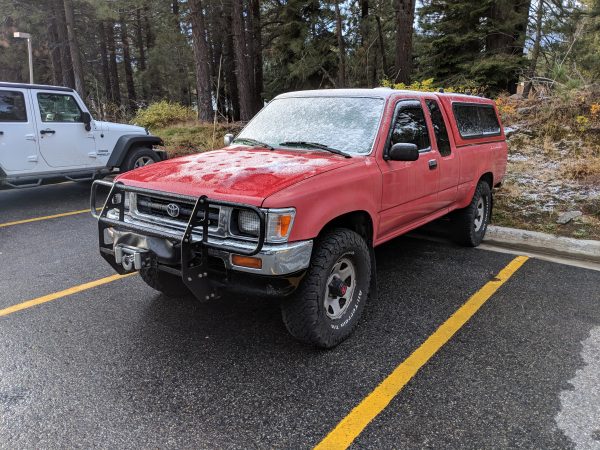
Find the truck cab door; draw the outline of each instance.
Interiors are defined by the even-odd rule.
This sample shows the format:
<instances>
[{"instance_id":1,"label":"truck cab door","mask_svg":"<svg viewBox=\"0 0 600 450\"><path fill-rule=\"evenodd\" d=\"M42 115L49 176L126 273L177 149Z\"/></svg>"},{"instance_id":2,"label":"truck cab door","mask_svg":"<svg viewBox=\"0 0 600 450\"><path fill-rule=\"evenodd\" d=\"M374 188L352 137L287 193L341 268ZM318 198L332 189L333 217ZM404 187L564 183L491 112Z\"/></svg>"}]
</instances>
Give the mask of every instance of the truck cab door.
<instances>
[{"instance_id":1,"label":"truck cab door","mask_svg":"<svg viewBox=\"0 0 600 450\"><path fill-rule=\"evenodd\" d=\"M37 90L32 90L33 101L38 121L38 126L40 153L44 159L51 167L60 168L97 167L103 165L96 161L96 144L93 130L87 132L83 119L82 113L86 111L84 105L80 104L76 96L69 92L64 92Z\"/></svg>"},{"instance_id":2,"label":"truck cab door","mask_svg":"<svg viewBox=\"0 0 600 450\"><path fill-rule=\"evenodd\" d=\"M32 112L29 93L27 89L12 88L0 88L0 166L7 172L30 172L37 168L39 150L34 122L35 118Z\"/></svg>"},{"instance_id":3,"label":"truck cab door","mask_svg":"<svg viewBox=\"0 0 600 450\"><path fill-rule=\"evenodd\" d=\"M456 151L456 146L449 133L449 122L444 109L441 105L439 101L434 95L429 98L425 98L426 107L434 134L434 139L432 144L438 152L440 157L439 162L439 190L438 199L440 207L448 207L457 200L460 169L460 156Z\"/></svg>"},{"instance_id":4,"label":"truck cab door","mask_svg":"<svg viewBox=\"0 0 600 450\"><path fill-rule=\"evenodd\" d=\"M389 134L384 151L384 158L378 161L383 176L382 197L382 210L380 218L380 233L382 237L400 230L421 221L438 210L437 197L438 192L439 172L437 168L439 163L439 153L431 145L429 131L421 102L417 100L399 100L396 105ZM394 161L385 159L385 155L393 145L398 143L408 143L415 144L419 150L419 159L415 161Z\"/></svg>"}]
</instances>

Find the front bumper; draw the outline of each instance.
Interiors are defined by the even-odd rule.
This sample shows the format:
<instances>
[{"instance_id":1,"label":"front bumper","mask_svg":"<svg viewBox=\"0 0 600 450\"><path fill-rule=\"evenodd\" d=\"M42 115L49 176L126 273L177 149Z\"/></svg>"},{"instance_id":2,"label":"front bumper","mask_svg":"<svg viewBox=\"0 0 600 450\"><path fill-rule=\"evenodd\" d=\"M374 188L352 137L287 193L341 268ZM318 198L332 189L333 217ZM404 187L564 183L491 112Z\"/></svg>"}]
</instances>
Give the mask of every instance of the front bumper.
<instances>
[{"instance_id":1,"label":"front bumper","mask_svg":"<svg viewBox=\"0 0 600 450\"><path fill-rule=\"evenodd\" d=\"M101 181L97 181L92 185L91 212L98 220L100 255L120 274L147 268L154 268L179 276L194 295L200 299L215 297L217 289L228 288L239 279L253 279L266 286L267 291L289 294L296 288L310 262L313 242L309 240L277 244L265 243L266 215L262 210L253 206L209 199L204 196L196 198ZM149 195L172 202L179 201L194 205L190 213L188 222L174 226L163 221L149 219L129 214L125 200L127 193ZM236 239L230 236L216 236L209 212L216 207L252 210L258 217L260 223L258 237L253 240ZM96 193L99 186L109 187L110 191L101 212L96 215ZM260 265L255 264L260 259Z\"/></svg>"},{"instance_id":2,"label":"front bumper","mask_svg":"<svg viewBox=\"0 0 600 450\"><path fill-rule=\"evenodd\" d=\"M261 268L257 269L234 264L232 257L251 249L251 245L242 241L227 240L227 250L219 250L219 240L209 237L208 241L216 246L208 251L209 256L222 260L224 267L229 270L269 276L280 276L294 274L308 268L312 252L313 241L310 240L279 244L264 244L259 252L254 256L262 261ZM181 257L181 249L176 242L165 239L147 236L113 227L109 227L104 230L103 237L103 243L106 249L112 247L113 254L118 253L119 248L128 247L148 251L162 264L177 266ZM239 253L234 251L235 247L239 248Z\"/></svg>"}]
</instances>

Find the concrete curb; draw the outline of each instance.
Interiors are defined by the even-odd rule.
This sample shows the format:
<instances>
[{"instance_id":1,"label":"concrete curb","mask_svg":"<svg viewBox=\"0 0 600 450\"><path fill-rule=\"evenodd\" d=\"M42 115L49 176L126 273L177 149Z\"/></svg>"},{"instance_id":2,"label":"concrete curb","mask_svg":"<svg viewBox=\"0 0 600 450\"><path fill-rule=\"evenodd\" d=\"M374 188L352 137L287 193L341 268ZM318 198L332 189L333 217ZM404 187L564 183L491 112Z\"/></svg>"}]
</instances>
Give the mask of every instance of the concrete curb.
<instances>
[{"instance_id":1,"label":"concrete curb","mask_svg":"<svg viewBox=\"0 0 600 450\"><path fill-rule=\"evenodd\" d=\"M560 237L544 233L489 225L487 230L484 243L510 249L535 252L552 256L557 256L600 263L600 241L590 240L581 240L572 238Z\"/></svg>"}]
</instances>

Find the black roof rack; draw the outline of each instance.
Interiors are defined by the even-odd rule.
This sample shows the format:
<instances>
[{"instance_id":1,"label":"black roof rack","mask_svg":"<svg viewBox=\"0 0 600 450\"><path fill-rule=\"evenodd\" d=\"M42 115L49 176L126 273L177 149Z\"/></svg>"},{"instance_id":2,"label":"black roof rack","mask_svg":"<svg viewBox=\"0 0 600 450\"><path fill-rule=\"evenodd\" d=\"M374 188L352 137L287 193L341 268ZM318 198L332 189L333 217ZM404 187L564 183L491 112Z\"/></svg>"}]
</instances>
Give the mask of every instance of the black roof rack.
<instances>
[{"instance_id":1,"label":"black roof rack","mask_svg":"<svg viewBox=\"0 0 600 450\"><path fill-rule=\"evenodd\" d=\"M18 83L0 82L0 88L10 88L29 89L52 90L56 91L69 92L73 92L75 89L65 87L46 85L32 84Z\"/></svg>"}]
</instances>

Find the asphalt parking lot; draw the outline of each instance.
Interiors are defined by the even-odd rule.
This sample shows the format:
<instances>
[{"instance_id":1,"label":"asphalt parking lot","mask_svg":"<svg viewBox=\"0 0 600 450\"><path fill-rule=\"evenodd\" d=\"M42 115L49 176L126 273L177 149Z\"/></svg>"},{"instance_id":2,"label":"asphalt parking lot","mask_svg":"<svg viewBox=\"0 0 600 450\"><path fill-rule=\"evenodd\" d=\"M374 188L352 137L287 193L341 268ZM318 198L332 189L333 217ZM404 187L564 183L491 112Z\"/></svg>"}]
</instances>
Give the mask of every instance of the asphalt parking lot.
<instances>
[{"instance_id":1,"label":"asphalt parking lot","mask_svg":"<svg viewBox=\"0 0 600 450\"><path fill-rule=\"evenodd\" d=\"M98 253L95 220L87 213L89 185L68 184L0 193L0 447L5 448L310 448L320 443L343 419L434 334L457 310L512 262L516 256L405 237L377 249L379 296L367 305L361 324L352 338L329 352L302 346L285 332L276 301L237 296L201 304L191 299L167 299L145 285L137 276L117 279ZM600 448L600 272L531 259L524 262L432 356L397 393L387 394L389 402L355 435L354 448ZM102 279L95 287L81 285Z\"/></svg>"}]
</instances>

